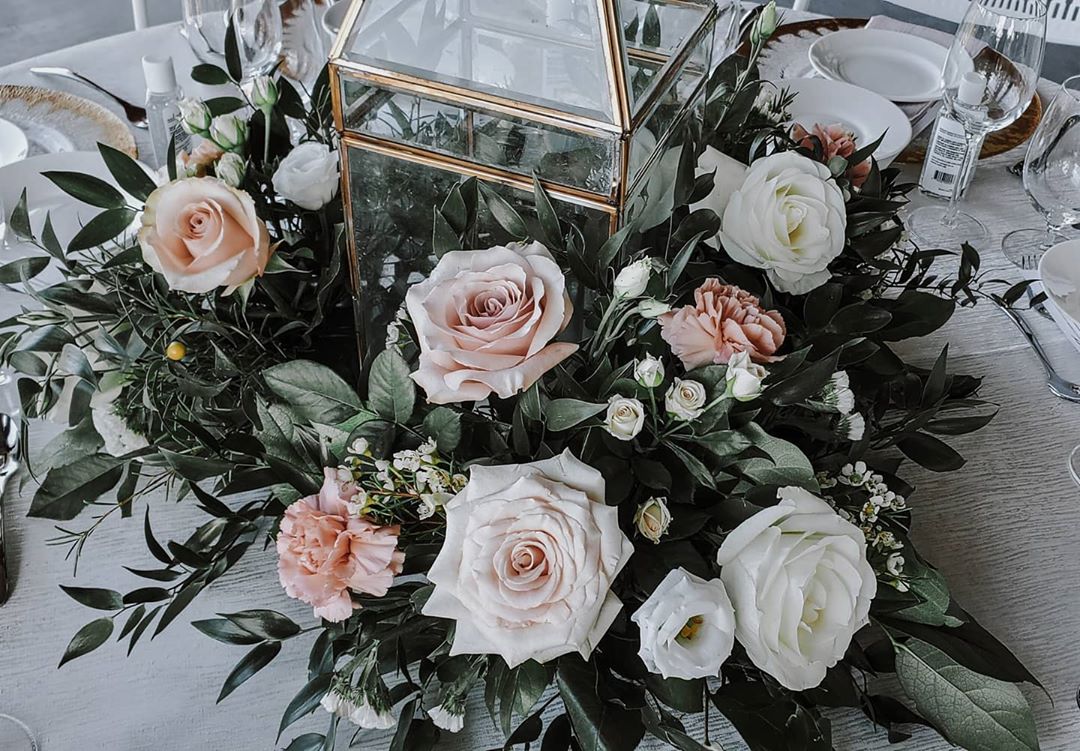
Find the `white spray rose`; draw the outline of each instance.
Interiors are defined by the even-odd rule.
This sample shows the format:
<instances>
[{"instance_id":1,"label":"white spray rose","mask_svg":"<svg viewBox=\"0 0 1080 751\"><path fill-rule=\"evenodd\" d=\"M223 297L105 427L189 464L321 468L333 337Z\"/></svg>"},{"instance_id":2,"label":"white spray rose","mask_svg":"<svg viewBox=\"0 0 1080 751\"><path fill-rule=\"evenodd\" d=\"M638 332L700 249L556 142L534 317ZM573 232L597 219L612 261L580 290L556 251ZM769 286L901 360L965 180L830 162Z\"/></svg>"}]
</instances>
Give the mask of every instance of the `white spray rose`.
<instances>
[{"instance_id":1,"label":"white spray rose","mask_svg":"<svg viewBox=\"0 0 1080 751\"><path fill-rule=\"evenodd\" d=\"M650 672L659 674L665 678L693 679L718 675L721 666L732 651L735 635L735 614L723 583L719 579L706 580L679 568L671 570L631 618L640 628L639 655Z\"/></svg>"},{"instance_id":2,"label":"white spray rose","mask_svg":"<svg viewBox=\"0 0 1080 751\"><path fill-rule=\"evenodd\" d=\"M339 166L338 155L327 146L317 142L305 142L294 148L282 161L273 175L272 183L278 194L306 210L318 210L328 203L337 193L339 186Z\"/></svg>"},{"instance_id":3,"label":"white spray rose","mask_svg":"<svg viewBox=\"0 0 1080 751\"><path fill-rule=\"evenodd\" d=\"M630 558L634 548L619 527L617 507L604 504L605 482L601 474L566 451L553 458L521 465L473 466L467 486L446 505L446 539L427 576L435 588L423 608L423 614L457 621L450 654L499 654L511 668L532 658L541 663L575 651L587 660L623 605L611 591L612 582Z\"/></svg>"},{"instance_id":4,"label":"white spray rose","mask_svg":"<svg viewBox=\"0 0 1080 751\"><path fill-rule=\"evenodd\" d=\"M221 157L215 166L215 173L217 177L232 187L239 188L243 183L247 168L246 162L242 156L232 152L228 152Z\"/></svg>"},{"instance_id":5,"label":"white spray rose","mask_svg":"<svg viewBox=\"0 0 1080 751\"><path fill-rule=\"evenodd\" d=\"M609 434L622 441L630 441L640 433L643 427L645 414L644 405L636 398L613 396L609 401L605 422L605 428Z\"/></svg>"},{"instance_id":6,"label":"white spray rose","mask_svg":"<svg viewBox=\"0 0 1080 751\"><path fill-rule=\"evenodd\" d=\"M181 117L182 128L190 135L207 135L212 120L212 116L207 106L201 101L193 99L183 99L178 104Z\"/></svg>"},{"instance_id":7,"label":"white spray rose","mask_svg":"<svg viewBox=\"0 0 1080 751\"><path fill-rule=\"evenodd\" d=\"M802 691L819 685L829 669L843 657L855 633L869 622L869 609L877 588L877 579L867 559L865 537L859 528L839 516L825 501L797 486L778 490L779 503L755 514L733 530L720 547L716 561L722 566L721 577L734 604L736 615L736 635L754 664L792 691Z\"/></svg>"},{"instance_id":8,"label":"white spray rose","mask_svg":"<svg viewBox=\"0 0 1080 751\"><path fill-rule=\"evenodd\" d=\"M689 421L696 419L704 412L707 396L706 389L700 382L675 378L665 395L665 407L668 413L680 420Z\"/></svg>"},{"instance_id":9,"label":"white spray rose","mask_svg":"<svg viewBox=\"0 0 1080 751\"><path fill-rule=\"evenodd\" d=\"M232 114L226 114L214 118L209 127L209 138L222 149L226 151L238 150L246 143L248 136L248 130L246 122L241 118Z\"/></svg>"},{"instance_id":10,"label":"white spray rose","mask_svg":"<svg viewBox=\"0 0 1080 751\"><path fill-rule=\"evenodd\" d=\"M666 498L660 497L651 497L637 508L633 520L639 534L654 543L658 543L663 535L667 532L672 516L666 504Z\"/></svg>"},{"instance_id":11,"label":"white spray rose","mask_svg":"<svg viewBox=\"0 0 1080 751\"><path fill-rule=\"evenodd\" d=\"M844 247L847 217L843 193L830 174L828 167L794 152L778 152L755 161L750 167L742 186L731 195L723 214L720 236L724 248L734 261L751 267L765 269L770 281L782 292L805 294L829 280L828 264L841 254Z\"/></svg>"},{"instance_id":12,"label":"white spray rose","mask_svg":"<svg viewBox=\"0 0 1080 751\"><path fill-rule=\"evenodd\" d=\"M642 386L646 388L654 388L660 385L663 381L665 376L665 372L663 364L661 360L650 355L646 354L644 358L635 362L634 374L635 380Z\"/></svg>"},{"instance_id":13,"label":"white spray rose","mask_svg":"<svg viewBox=\"0 0 1080 751\"><path fill-rule=\"evenodd\" d=\"M748 351L741 351L732 356L727 365L726 376L727 394L739 401L748 401L757 397L762 392L762 383L768 374L764 366L751 362Z\"/></svg>"},{"instance_id":14,"label":"white spray rose","mask_svg":"<svg viewBox=\"0 0 1080 751\"><path fill-rule=\"evenodd\" d=\"M624 267L617 275L614 281L614 291L617 298L628 298L637 297L643 294L650 280L653 269L652 259L642 258Z\"/></svg>"},{"instance_id":15,"label":"white spray rose","mask_svg":"<svg viewBox=\"0 0 1080 751\"><path fill-rule=\"evenodd\" d=\"M266 75L262 75L257 77L252 81L250 98L252 103L255 107L265 111L273 108L279 98L279 91L273 79Z\"/></svg>"}]
</instances>

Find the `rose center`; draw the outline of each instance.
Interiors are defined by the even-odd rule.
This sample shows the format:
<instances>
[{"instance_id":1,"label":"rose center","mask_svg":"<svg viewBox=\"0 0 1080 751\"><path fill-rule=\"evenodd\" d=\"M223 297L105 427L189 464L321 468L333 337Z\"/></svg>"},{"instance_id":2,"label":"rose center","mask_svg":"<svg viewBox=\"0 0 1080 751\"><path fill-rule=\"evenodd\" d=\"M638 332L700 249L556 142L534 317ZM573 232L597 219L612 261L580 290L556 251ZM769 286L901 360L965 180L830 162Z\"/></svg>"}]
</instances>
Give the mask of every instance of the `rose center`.
<instances>
[{"instance_id":1,"label":"rose center","mask_svg":"<svg viewBox=\"0 0 1080 751\"><path fill-rule=\"evenodd\" d=\"M544 551L539 547L533 544L524 543L515 546L511 556L511 564L515 573L520 574L528 573L545 565L546 559Z\"/></svg>"},{"instance_id":2,"label":"rose center","mask_svg":"<svg viewBox=\"0 0 1080 751\"><path fill-rule=\"evenodd\" d=\"M692 641L697 635L704 623L704 618L700 615L695 615L688 619L677 636L678 641Z\"/></svg>"}]
</instances>

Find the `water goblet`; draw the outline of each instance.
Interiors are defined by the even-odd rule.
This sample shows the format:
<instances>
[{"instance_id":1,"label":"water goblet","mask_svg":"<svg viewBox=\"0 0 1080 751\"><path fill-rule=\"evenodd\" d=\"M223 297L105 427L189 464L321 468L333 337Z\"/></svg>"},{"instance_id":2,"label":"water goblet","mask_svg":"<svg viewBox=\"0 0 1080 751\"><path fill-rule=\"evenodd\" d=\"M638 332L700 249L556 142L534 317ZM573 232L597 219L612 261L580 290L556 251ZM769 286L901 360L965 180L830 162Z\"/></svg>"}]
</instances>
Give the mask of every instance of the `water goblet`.
<instances>
[{"instance_id":1,"label":"water goblet","mask_svg":"<svg viewBox=\"0 0 1080 751\"><path fill-rule=\"evenodd\" d=\"M230 24L234 27L243 74L242 78L246 81L271 69L278 61L282 46L283 35L282 22L278 3L273 0L183 0L183 32L195 54L203 62L225 67L225 37Z\"/></svg>"},{"instance_id":2,"label":"water goblet","mask_svg":"<svg viewBox=\"0 0 1080 751\"><path fill-rule=\"evenodd\" d=\"M7 751L39 751L40 747L30 727L25 723L17 718L5 713L0 713L0 749Z\"/></svg>"}]
</instances>

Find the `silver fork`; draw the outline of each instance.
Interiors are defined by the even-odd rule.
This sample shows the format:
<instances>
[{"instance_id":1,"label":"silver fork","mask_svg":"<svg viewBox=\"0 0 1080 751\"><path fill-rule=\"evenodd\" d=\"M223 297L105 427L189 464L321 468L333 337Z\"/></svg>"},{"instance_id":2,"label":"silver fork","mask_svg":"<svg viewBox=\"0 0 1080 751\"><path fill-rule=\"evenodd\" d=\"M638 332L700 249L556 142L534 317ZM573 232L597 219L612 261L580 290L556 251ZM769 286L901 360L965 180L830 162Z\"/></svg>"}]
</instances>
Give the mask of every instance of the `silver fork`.
<instances>
[{"instance_id":1,"label":"silver fork","mask_svg":"<svg viewBox=\"0 0 1080 751\"><path fill-rule=\"evenodd\" d=\"M128 121L135 127L144 129L148 127L147 114L145 108L130 102L109 91L90 79L66 67L34 67L29 70L36 75L54 76L76 81L88 86L107 96L117 103L123 110Z\"/></svg>"},{"instance_id":2,"label":"silver fork","mask_svg":"<svg viewBox=\"0 0 1080 751\"><path fill-rule=\"evenodd\" d=\"M1022 333L1042 365L1046 373L1048 388L1054 395L1071 402L1080 402L1080 385L1067 380L1057 374L1048 356L1028 324L1017 312L1000 303L996 303L999 307Z\"/></svg>"}]
</instances>

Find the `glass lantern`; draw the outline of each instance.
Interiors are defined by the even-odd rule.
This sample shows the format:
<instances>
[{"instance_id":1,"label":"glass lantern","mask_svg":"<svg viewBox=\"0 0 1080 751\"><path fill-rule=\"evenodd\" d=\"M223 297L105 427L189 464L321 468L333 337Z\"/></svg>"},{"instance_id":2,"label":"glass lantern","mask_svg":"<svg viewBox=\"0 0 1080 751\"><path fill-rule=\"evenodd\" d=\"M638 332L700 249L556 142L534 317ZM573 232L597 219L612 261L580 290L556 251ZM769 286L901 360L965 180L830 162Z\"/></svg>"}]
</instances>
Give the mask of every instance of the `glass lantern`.
<instances>
[{"instance_id":1,"label":"glass lantern","mask_svg":"<svg viewBox=\"0 0 1080 751\"><path fill-rule=\"evenodd\" d=\"M379 350L408 286L424 278L437 260L432 256L433 212L457 183L474 177L523 212L532 204L534 175L545 187L562 219L576 223L589 236L608 235L635 216L647 224L651 213L663 219L665 196L672 191L684 123L701 109L710 68L717 11L715 0L353 0L331 53L330 71L335 120L341 139L343 193L363 354ZM484 247L507 240L493 217L479 216Z\"/></svg>"}]
</instances>

